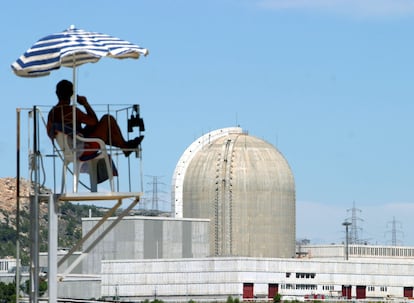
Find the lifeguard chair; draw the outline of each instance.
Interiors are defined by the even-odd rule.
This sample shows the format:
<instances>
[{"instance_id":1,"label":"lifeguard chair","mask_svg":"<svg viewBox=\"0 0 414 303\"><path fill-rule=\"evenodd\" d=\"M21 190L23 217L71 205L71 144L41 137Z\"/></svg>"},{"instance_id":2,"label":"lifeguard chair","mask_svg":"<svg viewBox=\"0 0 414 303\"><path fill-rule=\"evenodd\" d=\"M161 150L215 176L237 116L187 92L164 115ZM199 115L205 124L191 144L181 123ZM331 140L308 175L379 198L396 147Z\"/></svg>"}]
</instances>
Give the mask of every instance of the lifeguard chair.
<instances>
[{"instance_id":1,"label":"lifeguard chair","mask_svg":"<svg viewBox=\"0 0 414 303\"><path fill-rule=\"evenodd\" d=\"M86 138L76 135L76 139L79 152L75 152L73 146L73 137L61 131L57 131L54 140L57 144L62 154L63 165L62 172L61 192L64 192L66 187L66 179L68 172L68 166L73 162L73 191L77 193L79 184L80 173L85 172L89 174L91 192L97 192L98 181L101 182L106 179L109 181L111 193L115 191L113 178L114 174L114 167L107 151L105 143L101 139L95 138ZM88 150L88 146L84 146L89 143L96 144L95 148ZM99 177L103 173L106 177ZM75 157L77 158L77 162L75 161ZM104 167L101 169L98 167Z\"/></svg>"},{"instance_id":2,"label":"lifeguard chair","mask_svg":"<svg viewBox=\"0 0 414 303\"><path fill-rule=\"evenodd\" d=\"M53 142L53 155L62 160L61 187L61 193L70 193L68 187L72 182L72 193L78 193L81 187L89 192L98 192L98 184L108 181L109 188L105 188L105 192L115 192L120 191L119 187L120 183L119 178L116 187L114 177L124 178L123 182L131 184L131 163L130 158L123 159L123 154L126 150L107 145L100 138L85 138L78 134L74 135L72 129L66 129L61 125L53 125L54 135ZM144 138L142 134L145 130L144 122L140 115L139 109L139 105L119 106L113 105L106 108L102 113L116 117L118 123L127 129L127 136ZM127 153L132 153L131 158L135 158L142 162L142 154L141 143L137 148L129 149ZM85 173L89 175L89 185L80 176ZM118 166L123 166L123 176L118 176ZM41 118L45 124L44 116L40 114ZM130 185L128 191L132 190ZM128 163L128 165L123 165L123 163ZM69 174L72 178L68 179Z\"/></svg>"},{"instance_id":3,"label":"lifeguard chair","mask_svg":"<svg viewBox=\"0 0 414 303\"><path fill-rule=\"evenodd\" d=\"M51 107L35 106L31 109L17 108L17 183L20 179L20 154L22 149L21 138L21 112L26 110L28 114L27 125L27 135L28 173L32 188L29 194L31 223L30 274L33 279L33 293L31 297L37 299L36 291L39 281L39 221L40 215L39 204L48 202L48 289L50 298L57 298L57 281L65 278L97 243L96 241L87 247L83 246L86 240L102 226L110 216L117 218L105 229L100 228L100 240L139 203L143 192L142 175L142 150L140 144L129 157L125 158L123 150L105 145L102 140L92 138L88 139L77 136L73 137L63 131L58 132L52 143L47 135L45 114L49 111ZM92 230L93 232L87 234L58 261L57 257L58 243L58 203L75 202L90 202L115 201ZM143 120L140 116L138 105L104 105L102 110L95 106L97 114L104 112L109 113L116 118L119 125L127 129L127 140L132 132L137 131L140 137L145 130ZM84 253L73 260L70 266L61 272L57 269L77 251L81 246ZM83 173L89 174L89 186L80 178ZM56 190L56 184L59 174L62 178L60 191ZM17 193L17 207L19 212L19 203L20 193L18 188ZM129 201L125 208L120 209L124 201ZM90 142L98 143L93 147L87 146ZM86 152L91 152L90 157L84 157ZM44 150L51 150L51 153L43 154ZM69 184L70 179L73 186L71 191ZM130 167L137 164L136 169ZM53 183L46 185L51 179ZM52 191L46 188L52 186ZM61 168L61 174L57 173Z\"/></svg>"}]
</instances>

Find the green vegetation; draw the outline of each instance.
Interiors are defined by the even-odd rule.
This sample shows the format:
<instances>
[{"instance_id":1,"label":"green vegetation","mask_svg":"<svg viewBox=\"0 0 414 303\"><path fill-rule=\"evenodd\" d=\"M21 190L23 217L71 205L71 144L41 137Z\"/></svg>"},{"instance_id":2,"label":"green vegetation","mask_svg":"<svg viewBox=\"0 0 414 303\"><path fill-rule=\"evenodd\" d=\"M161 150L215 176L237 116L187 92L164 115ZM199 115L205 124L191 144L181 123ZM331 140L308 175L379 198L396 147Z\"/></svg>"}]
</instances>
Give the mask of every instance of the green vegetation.
<instances>
[{"instance_id":1,"label":"green vegetation","mask_svg":"<svg viewBox=\"0 0 414 303\"><path fill-rule=\"evenodd\" d=\"M155 299L151 301L147 299L148 300L146 300L142 303L165 303L161 300L157 299Z\"/></svg>"},{"instance_id":2,"label":"green vegetation","mask_svg":"<svg viewBox=\"0 0 414 303\"><path fill-rule=\"evenodd\" d=\"M47 288L47 282L43 279L42 278L39 282L39 289L38 293L40 297L46 292ZM27 281L22 285L20 287L21 290L28 295L29 295L30 287L30 282L29 280L25 280ZM14 282L13 285L15 285Z\"/></svg>"},{"instance_id":3,"label":"green vegetation","mask_svg":"<svg viewBox=\"0 0 414 303\"><path fill-rule=\"evenodd\" d=\"M228 296L226 302L227 303L239 303L239 299L237 298L233 299L233 298L232 296Z\"/></svg>"},{"instance_id":4,"label":"green vegetation","mask_svg":"<svg viewBox=\"0 0 414 303\"><path fill-rule=\"evenodd\" d=\"M16 301L16 291L15 282L11 283L8 283L0 282L0 303L15 303ZM47 289L47 283L44 279L39 282L39 296L40 296L44 295ZM21 285L20 288L24 293L29 294L30 284L29 280L25 280L27 281Z\"/></svg>"},{"instance_id":5,"label":"green vegetation","mask_svg":"<svg viewBox=\"0 0 414 303\"><path fill-rule=\"evenodd\" d=\"M0 282L0 303L15 303L16 301L16 292L15 283L8 283Z\"/></svg>"},{"instance_id":6,"label":"green vegetation","mask_svg":"<svg viewBox=\"0 0 414 303\"><path fill-rule=\"evenodd\" d=\"M59 247L66 248L72 247L82 237L81 224L81 218L89 216L89 210L92 216L101 216L105 210L92 205L82 205L66 202L59 205L59 220L58 243ZM17 236L15 223L14 220L5 220L0 223L0 258L4 258L12 256L16 256L16 248ZM22 209L20 212L20 257L23 265L29 265L30 221L30 213ZM47 211L41 211L41 216L39 219L40 224L39 239L41 251L47 251L48 247ZM7 218L11 215L3 210L2 213Z\"/></svg>"},{"instance_id":7,"label":"green vegetation","mask_svg":"<svg viewBox=\"0 0 414 303\"><path fill-rule=\"evenodd\" d=\"M282 297L278 292L273 298L273 302L276 303L282 302L281 301L281 297Z\"/></svg>"}]
</instances>

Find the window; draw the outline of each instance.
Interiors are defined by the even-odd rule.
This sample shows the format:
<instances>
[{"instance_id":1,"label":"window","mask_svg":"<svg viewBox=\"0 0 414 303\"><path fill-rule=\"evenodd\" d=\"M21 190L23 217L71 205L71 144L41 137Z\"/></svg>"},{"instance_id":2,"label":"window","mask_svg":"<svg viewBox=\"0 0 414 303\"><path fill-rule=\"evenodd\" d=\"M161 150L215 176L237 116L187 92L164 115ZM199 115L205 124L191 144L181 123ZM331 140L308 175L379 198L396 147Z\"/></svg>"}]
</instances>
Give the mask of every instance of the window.
<instances>
[{"instance_id":1,"label":"window","mask_svg":"<svg viewBox=\"0 0 414 303\"><path fill-rule=\"evenodd\" d=\"M313 278L311 279L315 278L315 275L317 274L313 273L296 273L296 278L306 279Z\"/></svg>"},{"instance_id":2,"label":"window","mask_svg":"<svg viewBox=\"0 0 414 303\"><path fill-rule=\"evenodd\" d=\"M317 285L309 284L297 284L296 287L297 290L317 290Z\"/></svg>"}]
</instances>

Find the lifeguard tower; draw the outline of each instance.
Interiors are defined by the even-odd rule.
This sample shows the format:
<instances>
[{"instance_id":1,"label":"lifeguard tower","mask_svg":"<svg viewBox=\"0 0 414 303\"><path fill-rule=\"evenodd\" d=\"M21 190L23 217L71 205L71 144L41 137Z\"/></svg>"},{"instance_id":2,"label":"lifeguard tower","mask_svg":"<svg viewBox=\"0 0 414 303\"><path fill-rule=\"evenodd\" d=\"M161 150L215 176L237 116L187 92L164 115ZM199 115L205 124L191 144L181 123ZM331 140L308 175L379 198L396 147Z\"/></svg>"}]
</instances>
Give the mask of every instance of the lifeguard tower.
<instances>
[{"instance_id":1,"label":"lifeguard tower","mask_svg":"<svg viewBox=\"0 0 414 303\"><path fill-rule=\"evenodd\" d=\"M74 134L68 134L63 132L57 133L52 141L47 135L46 127L47 115L52 106L33 106L33 108L17 108L17 214L16 221L19 222L19 208L20 192L19 181L21 177L21 163L27 163L29 179L31 183L30 204L31 229L30 236L30 302L38 303L40 278L39 265L39 215L39 205L46 202L48 206L48 269L47 273L48 289L48 302L57 302L57 290L59 281L63 281L90 250L125 216L135 207L140 200L143 192L142 175L142 144L128 152L129 156L125 156L125 150L108 145L98 138L84 138ZM58 246L58 220L59 204L72 202L81 203L105 203L108 210L97 224L73 247L69 250L65 256L58 260L57 256ZM124 104L122 105L93 105L97 115L110 115L114 117L121 128L126 139L142 137L145 130L144 121L140 114L140 108L138 104ZM89 247L83 247L83 252L63 271L59 271L59 267L67 261L70 257L74 258L74 252L79 250L84 243L111 216L117 218L97 238ZM17 280L15 285L19 285L19 267L16 271ZM27 140L22 140L23 136L27 136Z\"/></svg>"}]
</instances>

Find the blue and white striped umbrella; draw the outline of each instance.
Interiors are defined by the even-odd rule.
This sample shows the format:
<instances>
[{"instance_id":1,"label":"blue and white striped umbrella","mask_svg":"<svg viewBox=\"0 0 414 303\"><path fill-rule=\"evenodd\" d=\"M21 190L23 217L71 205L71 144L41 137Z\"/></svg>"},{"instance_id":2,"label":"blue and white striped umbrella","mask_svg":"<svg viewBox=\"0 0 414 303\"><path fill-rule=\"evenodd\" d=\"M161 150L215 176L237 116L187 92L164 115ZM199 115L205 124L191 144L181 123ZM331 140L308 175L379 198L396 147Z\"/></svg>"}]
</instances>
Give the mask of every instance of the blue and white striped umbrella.
<instances>
[{"instance_id":1,"label":"blue and white striped umbrella","mask_svg":"<svg viewBox=\"0 0 414 303\"><path fill-rule=\"evenodd\" d=\"M90 62L95 63L102 57L107 57L120 59L127 58L132 58L137 59L142 55L147 56L148 50L132 43L109 35L93 32L89 32L72 27L62 32L53 34L45 37L38 41L12 64L11 66L15 74L22 77L37 77L49 75L51 71L58 69L62 66L73 68L75 70L77 66Z\"/></svg>"}]
</instances>

